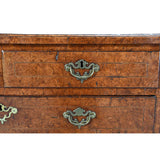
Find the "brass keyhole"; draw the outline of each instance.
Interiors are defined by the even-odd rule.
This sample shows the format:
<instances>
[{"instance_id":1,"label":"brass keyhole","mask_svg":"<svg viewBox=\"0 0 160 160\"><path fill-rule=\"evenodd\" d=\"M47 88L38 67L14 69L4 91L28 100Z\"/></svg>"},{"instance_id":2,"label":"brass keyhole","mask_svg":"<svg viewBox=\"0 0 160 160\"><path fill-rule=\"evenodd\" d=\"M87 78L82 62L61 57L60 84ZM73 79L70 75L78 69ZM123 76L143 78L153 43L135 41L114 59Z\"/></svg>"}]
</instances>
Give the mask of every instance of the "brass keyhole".
<instances>
[{"instance_id":1,"label":"brass keyhole","mask_svg":"<svg viewBox=\"0 0 160 160\"><path fill-rule=\"evenodd\" d=\"M83 61L79 62L81 63L81 68L83 68Z\"/></svg>"}]
</instances>

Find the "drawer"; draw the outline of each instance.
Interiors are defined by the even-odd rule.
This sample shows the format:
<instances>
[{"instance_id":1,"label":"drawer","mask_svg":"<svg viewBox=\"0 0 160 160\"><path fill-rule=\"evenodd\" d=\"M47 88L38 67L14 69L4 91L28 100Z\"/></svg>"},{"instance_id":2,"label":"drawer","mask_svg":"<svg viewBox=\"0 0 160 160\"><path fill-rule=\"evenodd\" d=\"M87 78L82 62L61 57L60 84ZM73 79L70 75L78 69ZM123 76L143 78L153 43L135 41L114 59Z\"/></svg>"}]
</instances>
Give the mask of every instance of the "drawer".
<instances>
[{"instance_id":1,"label":"drawer","mask_svg":"<svg viewBox=\"0 0 160 160\"><path fill-rule=\"evenodd\" d=\"M141 132L153 132L154 128L154 116L156 98L153 96L95 96L91 96L77 97L73 96L74 97L10 97L0 97L0 103L8 107L11 106L17 108L18 112L14 114L3 123L5 124L0 124L0 132L46 132L71 133L71 132L75 133L90 132L90 133L97 132ZM4 116L4 112L0 112L1 118ZM77 117L77 121L75 120ZM84 119L82 122L82 118Z\"/></svg>"},{"instance_id":2,"label":"drawer","mask_svg":"<svg viewBox=\"0 0 160 160\"><path fill-rule=\"evenodd\" d=\"M158 86L159 56L158 52L85 52L61 52L63 51L55 52L44 52L24 51L26 52L18 51L4 51L2 56L3 72L4 87L44 87L48 88L53 87L53 88L68 87L76 87L87 88L91 87L93 88L97 87L130 88L157 88Z\"/></svg>"}]
</instances>

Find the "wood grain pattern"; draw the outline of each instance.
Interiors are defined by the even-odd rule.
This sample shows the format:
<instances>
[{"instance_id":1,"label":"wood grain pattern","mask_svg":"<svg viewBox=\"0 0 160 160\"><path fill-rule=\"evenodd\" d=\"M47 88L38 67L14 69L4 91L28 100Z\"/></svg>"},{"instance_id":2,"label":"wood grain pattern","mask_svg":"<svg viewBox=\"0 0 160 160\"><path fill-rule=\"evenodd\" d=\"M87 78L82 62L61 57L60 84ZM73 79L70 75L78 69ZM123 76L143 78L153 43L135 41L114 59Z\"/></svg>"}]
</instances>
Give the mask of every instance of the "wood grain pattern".
<instances>
[{"instance_id":1,"label":"wood grain pattern","mask_svg":"<svg viewBox=\"0 0 160 160\"><path fill-rule=\"evenodd\" d=\"M106 44L108 45L102 44L95 44L97 45L91 44L93 45L87 44L88 45L82 44L84 45L78 44L73 44L75 45L69 44L54 44L50 45L48 44L40 44L42 45L34 44L2 44L2 50L7 51L159 51L159 45L157 44L127 44L129 45L123 44Z\"/></svg>"},{"instance_id":2,"label":"wood grain pattern","mask_svg":"<svg viewBox=\"0 0 160 160\"><path fill-rule=\"evenodd\" d=\"M127 132L132 132L136 131L141 132L153 132L154 126L154 118L155 100L155 96L147 97L122 97L99 97L94 97L44 97L38 98L30 97L0 97L0 102L7 106L16 106L18 109L18 113L11 118L7 120L4 125L0 125L0 131L9 132L16 130L28 132L34 132L39 130L41 132L48 130L48 132L73 132L77 133L86 132L99 132L104 129L113 130L123 130ZM86 110L91 110L97 113L96 118L92 120L90 124L84 126L79 130L74 126L68 122L68 120L63 118L63 113L67 110L72 110L78 107L82 107Z\"/></svg>"},{"instance_id":3,"label":"wood grain pattern","mask_svg":"<svg viewBox=\"0 0 160 160\"><path fill-rule=\"evenodd\" d=\"M18 108L18 114L14 115L3 125L0 124L0 133L154 133L152 132L160 133L160 92L159 65L160 35L85 35L28 35L0 34L0 102L7 106L13 106ZM68 73L64 69L64 64L71 62L75 62L80 59L84 59L87 61L100 64L100 71L91 78L87 80L82 84ZM69 109L72 110L78 107L81 107L87 110L92 110L97 113L97 117L91 121L91 123L79 129L71 124L62 116L63 112ZM0 112L0 118L4 114Z\"/></svg>"},{"instance_id":4,"label":"wood grain pattern","mask_svg":"<svg viewBox=\"0 0 160 160\"><path fill-rule=\"evenodd\" d=\"M0 37L0 43L5 44L159 44L160 42L160 35L148 35L134 36L130 35L126 36L115 36L99 35L61 35L9 35L1 34Z\"/></svg>"},{"instance_id":5,"label":"wood grain pattern","mask_svg":"<svg viewBox=\"0 0 160 160\"><path fill-rule=\"evenodd\" d=\"M159 52L4 52L3 57L4 79L4 86L7 87L83 87L126 87L124 88L133 87L139 87L158 88L158 82ZM83 59L90 63L94 62L100 66L100 71L92 77L84 82L83 84L75 78L70 75L70 73L65 71L64 65L70 62L74 63L80 59Z\"/></svg>"},{"instance_id":6,"label":"wood grain pattern","mask_svg":"<svg viewBox=\"0 0 160 160\"><path fill-rule=\"evenodd\" d=\"M3 74L2 61L2 54L0 54L0 87L3 87L4 86L3 79ZM1 50L1 46L0 44L0 48Z\"/></svg>"},{"instance_id":7,"label":"wood grain pattern","mask_svg":"<svg viewBox=\"0 0 160 160\"><path fill-rule=\"evenodd\" d=\"M110 88L72 88L0 88L0 95L3 96L35 96L33 97L42 96L44 97L49 96L85 96L85 95L89 96L94 95L94 96L105 95L120 95L124 96L131 95L146 95L150 96L154 95L158 95L157 90L158 89L139 89L141 88L135 89L136 88L128 89Z\"/></svg>"}]
</instances>

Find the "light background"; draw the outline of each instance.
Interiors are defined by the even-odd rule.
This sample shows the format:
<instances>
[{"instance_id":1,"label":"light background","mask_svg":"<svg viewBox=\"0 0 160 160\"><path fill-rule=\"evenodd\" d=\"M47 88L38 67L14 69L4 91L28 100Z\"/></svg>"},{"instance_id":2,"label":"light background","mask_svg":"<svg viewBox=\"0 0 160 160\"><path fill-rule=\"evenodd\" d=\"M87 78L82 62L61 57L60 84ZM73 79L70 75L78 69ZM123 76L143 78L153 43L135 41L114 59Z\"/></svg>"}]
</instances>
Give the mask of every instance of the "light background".
<instances>
[{"instance_id":1,"label":"light background","mask_svg":"<svg viewBox=\"0 0 160 160\"><path fill-rule=\"evenodd\" d=\"M74 0L26 0L0 0L0 33L38 34L135 34L137 33L142 34L160 33L160 10L159 0L103 0L82 0L78 1ZM0 160L73 160L122 160L160 160L159 152L160 138L159 134L99 134L39 134L0 134Z\"/></svg>"},{"instance_id":2,"label":"light background","mask_svg":"<svg viewBox=\"0 0 160 160\"><path fill-rule=\"evenodd\" d=\"M159 6L159 0L79 0L81 1L73 0L21 0L0 0L0 33L15 33L38 34L111 34L146 33L159 33L160 27L159 21L160 17Z\"/></svg>"}]
</instances>

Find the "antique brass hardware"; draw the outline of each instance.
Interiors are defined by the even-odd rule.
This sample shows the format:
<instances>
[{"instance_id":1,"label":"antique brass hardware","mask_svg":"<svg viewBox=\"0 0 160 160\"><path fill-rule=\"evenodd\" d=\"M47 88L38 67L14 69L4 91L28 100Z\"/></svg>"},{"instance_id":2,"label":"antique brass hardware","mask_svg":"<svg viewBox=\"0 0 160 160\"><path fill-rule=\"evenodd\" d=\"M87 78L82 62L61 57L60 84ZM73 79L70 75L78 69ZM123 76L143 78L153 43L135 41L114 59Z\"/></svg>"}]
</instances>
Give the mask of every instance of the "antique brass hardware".
<instances>
[{"instance_id":1,"label":"antique brass hardware","mask_svg":"<svg viewBox=\"0 0 160 160\"><path fill-rule=\"evenodd\" d=\"M91 111L86 111L83 109L79 107L79 108L76 109L72 111L68 110L67 111L63 113L64 118L68 119L68 121L72 124L76 126L78 126L79 130L81 127L82 126L87 125L91 120L92 119L96 117L96 113ZM86 119L82 119L80 122L76 119L72 118L75 116L87 116Z\"/></svg>"},{"instance_id":2,"label":"antique brass hardware","mask_svg":"<svg viewBox=\"0 0 160 160\"><path fill-rule=\"evenodd\" d=\"M6 119L10 118L12 114L16 114L18 112L17 108L12 107L8 107L8 108L2 104L0 104L0 112L8 112L10 113L7 115L5 114L3 118L0 118L1 124L4 124L5 121L8 121ZM11 112L9 112L9 111L10 111Z\"/></svg>"},{"instance_id":3,"label":"antique brass hardware","mask_svg":"<svg viewBox=\"0 0 160 160\"><path fill-rule=\"evenodd\" d=\"M70 72L70 74L76 78L81 81L82 84L84 80L86 80L91 77L94 73L94 72L98 72L100 68L98 64L94 64L94 63L89 64L89 63L82 59L80 60L79 60L74 64L71 62L67 64L65 64L65 70ZM74 69L90 69L89 72L84 72L83 76L82 74L81 76L79 72L75 72Z\"/></svg>"}]
</instances>

